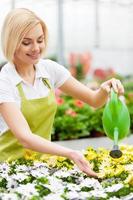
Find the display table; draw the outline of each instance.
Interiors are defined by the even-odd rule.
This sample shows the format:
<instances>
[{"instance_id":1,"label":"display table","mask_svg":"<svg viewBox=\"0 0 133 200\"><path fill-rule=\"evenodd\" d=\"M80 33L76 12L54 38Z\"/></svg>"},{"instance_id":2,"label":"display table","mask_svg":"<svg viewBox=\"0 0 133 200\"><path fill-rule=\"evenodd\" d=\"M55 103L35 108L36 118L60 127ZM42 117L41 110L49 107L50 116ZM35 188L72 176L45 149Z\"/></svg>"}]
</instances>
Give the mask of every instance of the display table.
<instances>
[{"instance_id":1,"label":"display table","mask_svg":"<svg viewBox=\"0 0 133 200\"><path fill-rule=\"evenodd\" d=\"M99 147L103 147L109 149L111 149L113 144L113 141L106 137L99 137L95 138L88 138L75 140L59 141L55 142L66 147L73 148L71 149L81 150L87 148L89 146L91 146L96 149ZM133 145L133 134L131 134L131 135L120 142L120 144L124 144Z\"/></svg>"}]
</instances>

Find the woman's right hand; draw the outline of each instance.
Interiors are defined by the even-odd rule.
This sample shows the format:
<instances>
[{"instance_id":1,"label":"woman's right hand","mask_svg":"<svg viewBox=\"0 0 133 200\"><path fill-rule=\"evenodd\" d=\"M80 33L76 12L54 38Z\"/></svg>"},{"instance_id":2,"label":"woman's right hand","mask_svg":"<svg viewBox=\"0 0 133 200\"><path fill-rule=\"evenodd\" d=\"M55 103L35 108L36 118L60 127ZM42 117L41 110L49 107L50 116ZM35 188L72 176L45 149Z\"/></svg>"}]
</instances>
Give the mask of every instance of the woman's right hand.
<instances>
[{"instance_id":1,"label":"woman's right hand","mask_svg":"<svg viewBox=\"0 0 133 200\"><path fill-rule=\"evenodd\" d=\"M82 172L86 173L88 176L98 177L97 173L96 173L92 170L90 165L89 163L85 158L80 151L72 151L69 155L69 159L73 160L74 162Z\"/></svg>"}]
</instances>

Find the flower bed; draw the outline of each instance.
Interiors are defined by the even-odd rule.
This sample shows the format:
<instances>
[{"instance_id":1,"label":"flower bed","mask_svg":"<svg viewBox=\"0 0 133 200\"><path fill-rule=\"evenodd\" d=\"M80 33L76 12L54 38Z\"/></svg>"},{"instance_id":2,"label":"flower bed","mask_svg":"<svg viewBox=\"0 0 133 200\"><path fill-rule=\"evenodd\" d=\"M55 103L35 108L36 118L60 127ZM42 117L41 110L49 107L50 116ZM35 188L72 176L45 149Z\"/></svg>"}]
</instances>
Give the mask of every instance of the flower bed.
<instances>
[{"instance_id":1,"label":"flower bed","mask_svg":"<svg viewBox=\"0 0 133 200\"><path fill-rule=\"evenodd\" d=\"M89 161L94 170L94 171L98 172L98 179L86 176L85 174L78 170L76 166L69 160L65 158L61 157L47 155L43 155L40 160L36 160L36 154L32 154L27 153L24 159L20 159L9 163L0 163L0 199L5 200L27 199L28 200L53 200L54 198L60 200L93 200L97 199L102 200L106 199L115 200L120 199L129 200L133 199L133 146L120 146L123 153L122 157L118 159L112 159L109 155L109 151L103 148L99 148L97 151L90 147L89 147L83 152L85 156Z\"/></svg>"},{"instance_id":2,"label":"flower bed","mask_svg":"<svg viewBox=\"0 0 133 200\"><path fill-rule=\"evenodd\" d=\"M103 108L98 109L97 111L88 105L79 100L67 96L61 93L60 97L57 97L58 108L56 114L54 122L54 128L52 136L52 140L67 140L81 138L88 137L92 136L92 132L98 132L102 133L103 136L104 134L102 123L102 120Z\"/></svg>"}]
</instances>

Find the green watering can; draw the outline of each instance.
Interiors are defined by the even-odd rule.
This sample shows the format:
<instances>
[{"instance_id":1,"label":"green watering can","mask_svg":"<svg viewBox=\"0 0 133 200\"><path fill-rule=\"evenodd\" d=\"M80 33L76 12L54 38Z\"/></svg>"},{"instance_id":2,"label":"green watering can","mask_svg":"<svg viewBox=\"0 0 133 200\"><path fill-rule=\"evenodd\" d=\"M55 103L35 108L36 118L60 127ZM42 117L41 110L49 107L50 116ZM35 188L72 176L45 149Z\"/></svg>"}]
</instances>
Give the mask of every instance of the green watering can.
<instances>
[{"instance_id":1,"label":"green watering can","mask_svg":"<svg viewBox=\"0 0 133 200\"><path fill-rule=\"evenodd\" d=\"M104 109L103 114L102 120L103 124L103 127L106 134L110 139L114 140L114 144L113 148L110 152L110 156L114 158L118 158L122 156L122 152L119 150L118 141L126 137L129 132L130 124L130 117L128 109L125 103L121 101L118 97L117 92L116 94L112 88L111 92L111 96L110 99L107 103Z\"/></svg>"}]
</instances>

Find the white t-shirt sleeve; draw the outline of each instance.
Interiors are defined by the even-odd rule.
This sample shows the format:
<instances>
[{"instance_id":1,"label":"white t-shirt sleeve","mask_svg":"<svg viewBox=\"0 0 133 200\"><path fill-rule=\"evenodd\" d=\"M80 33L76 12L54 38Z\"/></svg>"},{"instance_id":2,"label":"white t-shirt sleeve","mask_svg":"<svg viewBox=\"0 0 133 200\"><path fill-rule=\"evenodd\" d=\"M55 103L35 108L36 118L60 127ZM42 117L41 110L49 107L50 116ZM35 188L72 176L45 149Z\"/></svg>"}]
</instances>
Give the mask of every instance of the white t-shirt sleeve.
<instances>
[{"instance_id":1,"label":"white t-shirt sleeve","mask_svg":"<svg viewBox=\"0 0 133 200\"><path fill-rule=\"evenodd\" d=\"M0 103L7 102L15 102L15 99L14 98L12 86L10 82L4 78L0 77Z\"/></svg>"},{"instance_id":2,"label":"white t-shirt sleeve","mask_svg":"<svg viewBox=\"0 0 133 200\"><path fill-rule=\"evenodd\" d=\"M54 88L58 88L65 83L65 82L71 75L69 71L63 66L59 64L56 62L49 60L45 60L47 63L47 69L49 72L52 84L54 87Z\"/></svg>"}]
</instances>

